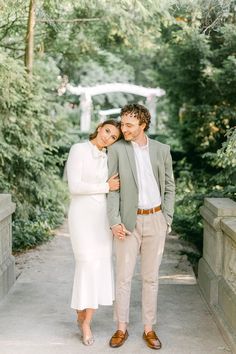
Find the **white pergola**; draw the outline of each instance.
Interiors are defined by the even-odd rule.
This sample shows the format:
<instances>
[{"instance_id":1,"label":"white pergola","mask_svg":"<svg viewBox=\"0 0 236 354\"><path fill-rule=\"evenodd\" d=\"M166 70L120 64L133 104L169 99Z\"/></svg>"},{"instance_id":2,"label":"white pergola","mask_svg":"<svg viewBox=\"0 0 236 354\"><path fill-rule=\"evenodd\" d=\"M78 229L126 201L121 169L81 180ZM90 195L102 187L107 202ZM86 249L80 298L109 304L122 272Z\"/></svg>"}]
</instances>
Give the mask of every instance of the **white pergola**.
<instances>
[{"instance_id":1,"label":"white pergola","mask_svg":"<svg viewBox=\"0 0 236 354\"><path fill-rule=\"evenodd\" d=\"M66 89L72 94L81 95L80 106L82 113L81 112L80 128L82 132L88 132L90 129L91 120L92 104L92 96L103 94L118 92L129 93L141 96L146 98L146 105L151 113L152 119L150 128L150 132L155 132L156 124L156 98L164 95L165 91L159 88L148 88L136 85L125 83L112 83L108 84L98 85L92 87L88 87L78 86L76 87L69 84L66 85Z\"/></svg>"},{"instance_id":2,"label":"white pergola","mask_svg":"<svg viewBox=\"0 0 236 354\"><path fill-rule=\"evenodd\" d=\"M104 110L100 110L99 109L98 114L100 118L100 122L104 122L102 121L106 120L106 117L112 115L119 115L121 110L121 108L114 108L112 109Z\"/></svg>"}]
</instances>

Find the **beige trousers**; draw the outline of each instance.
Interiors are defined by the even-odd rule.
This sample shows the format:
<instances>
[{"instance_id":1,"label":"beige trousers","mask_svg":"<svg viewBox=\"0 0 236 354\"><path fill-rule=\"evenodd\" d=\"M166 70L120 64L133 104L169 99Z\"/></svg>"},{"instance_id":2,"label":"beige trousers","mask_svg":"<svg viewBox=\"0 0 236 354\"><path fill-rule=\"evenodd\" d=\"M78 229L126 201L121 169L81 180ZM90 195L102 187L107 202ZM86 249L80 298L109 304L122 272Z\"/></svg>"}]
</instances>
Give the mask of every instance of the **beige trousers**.
<instances>
[{"instance_id":1,"label":"beige trousers","mask_svg":"<svg viewBox=\"0 0 236 354\"><path fill-rule=\"evenodd\" d=\"M162 212L161 211L156 213L147 215L137 215L137 220L135 228L132 234L128 236L123 240L115 239L116 263L116 290L115 311L114 316L116 321L128 323L129 321L129 312L131 285L133 275L138 254L140 253L141 257L142 296L142 319L144 325L151 325L156 323L157 303L158 281L159 267L161 263L167 230L167 224Z\"/></svg>"}]
</instances>

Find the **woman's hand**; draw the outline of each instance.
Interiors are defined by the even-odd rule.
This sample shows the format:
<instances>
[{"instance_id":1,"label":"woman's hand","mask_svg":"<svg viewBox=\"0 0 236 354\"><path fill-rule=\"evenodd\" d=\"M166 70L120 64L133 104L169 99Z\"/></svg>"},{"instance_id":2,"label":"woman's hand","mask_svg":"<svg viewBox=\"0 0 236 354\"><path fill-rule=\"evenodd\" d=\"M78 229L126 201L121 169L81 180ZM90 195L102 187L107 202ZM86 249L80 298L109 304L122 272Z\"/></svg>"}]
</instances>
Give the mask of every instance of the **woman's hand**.
<instances>
[{"instance_id":1,"label":"woman's hand","mask_svg":"<svg viewBox=\"0 0 236 354\"><path fill-rule=\"evenodd\" d=\"M114 236L120 240L125 240L125 237L131 234L131 232L126 229L124 225L125 224L117 224L119 225L115 225L111 227L111 228L113 235Z\"/></svg>"},{"instance_id":2,"label":"woman's hand","mask_svg":"<svg viewBox=\"0 0 236 354\"><path fill-rule=\"evenodd\" d=\"M110 178L108 181L109 187L109 191L115 191L119 189L120 187L120 181L118 175L118 173L116 174L111 177Z\"/></svg>"}]
</instances>

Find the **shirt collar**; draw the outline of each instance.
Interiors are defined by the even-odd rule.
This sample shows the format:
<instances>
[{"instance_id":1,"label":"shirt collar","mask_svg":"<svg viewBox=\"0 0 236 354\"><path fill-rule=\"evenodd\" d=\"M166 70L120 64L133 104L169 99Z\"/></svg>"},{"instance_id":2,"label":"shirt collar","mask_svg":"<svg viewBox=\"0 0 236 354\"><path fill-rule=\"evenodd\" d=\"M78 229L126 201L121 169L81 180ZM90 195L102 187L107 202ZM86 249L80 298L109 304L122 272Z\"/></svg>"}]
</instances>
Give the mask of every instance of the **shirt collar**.
<instances>
[{"instance_id":1,"label":"shirt collar","mask_svg":"<svg viewBox=\"0 0 236 354\"><path fill-rule=\"evenodd\" d=\"M148 149L149 147L149 139L147 135L145 135L147 140L147 143L144 145L140 145L133 141L131 141L133 148L137 148L136 149L138 148L142 150Z\"/></svg>"},{"instance_id":2,"label":"shirt collar","mask_svg":"<svg viewBox=\"0 0 236 354\"><path fill-rule=\"evenodd\" d=\"M91 148L92 153L93 157L98 158L103 157L101 158L105 158L106 156L106 148L104 148L101 150L100 150L95 146L97 145L92 144L90 140L89 142L88 142Z\"/></svg>"}]
</instances>

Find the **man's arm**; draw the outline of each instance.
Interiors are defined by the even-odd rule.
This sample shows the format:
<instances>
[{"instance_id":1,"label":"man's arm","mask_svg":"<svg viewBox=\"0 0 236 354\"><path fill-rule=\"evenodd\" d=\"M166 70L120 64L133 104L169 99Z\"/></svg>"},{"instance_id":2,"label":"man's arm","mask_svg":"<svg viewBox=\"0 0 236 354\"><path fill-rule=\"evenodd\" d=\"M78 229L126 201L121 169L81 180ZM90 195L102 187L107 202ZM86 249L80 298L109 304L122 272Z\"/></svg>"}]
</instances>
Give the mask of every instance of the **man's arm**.
<instances>
[{"instance_id":1,"label":"man's arm","mask_svg":"<svg viewBox=\"0 0 236 354\"><path fill-rule=\"evenodd\" d=\"M173 217L174 210L175 192L175 185L173 171L171 154L170 153L170 149L168 146L168 150L166 155L165 164L165 181L164 202L164 208L163 212L169 226L170 225L171 225Z\"/></svg>"},{"instance_id":2,"label":"man's arm","mask_svg":"<svg viewBox=\"0 0 236 354\"><path fill-rule=\"evenodd\" d=\"M119 190L115 191L111 191L108 193L107 204L107 208L109 223L111 227L114 225L121 224L120 209L120 194ZM117 173L119 174L119 166L118 155L114 145L108 148L108 169L109 177Z\"/></svg>"}]
</instances>

